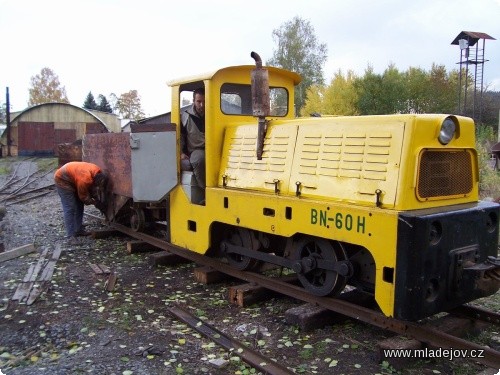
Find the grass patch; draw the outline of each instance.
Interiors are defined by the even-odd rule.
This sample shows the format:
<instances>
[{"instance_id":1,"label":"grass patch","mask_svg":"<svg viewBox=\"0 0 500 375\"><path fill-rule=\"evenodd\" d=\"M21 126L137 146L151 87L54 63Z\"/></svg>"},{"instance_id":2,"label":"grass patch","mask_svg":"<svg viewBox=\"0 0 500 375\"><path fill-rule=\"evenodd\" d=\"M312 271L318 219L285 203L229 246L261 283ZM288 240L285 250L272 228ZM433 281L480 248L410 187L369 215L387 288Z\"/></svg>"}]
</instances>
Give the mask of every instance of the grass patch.
<instances>
[{"instance_id":1,"label":"grass patch","mask_svg":"<svg viewBox=\"0 0 500 375\"><path fill-rule=\"evenodd\" d=\"M0 165L0 175L7 175L9 174L11 170L10 165L7 165L4 164Z\"/></svg>"},{"instance_id":2,"label":"grass patch","mask_svg":"<svg viewBox=\"0 0 500 375\"><path fill-rule=\"evenodd\" d=\"M56 158L38 158L37 161L38 170L42 172L49 171L57 168L58 164L58 159Z\"/></svg>"},{"instance_id":3,"label":"grass patch","mask_svg":"<svg viewBox=\"0 0 500 375\"><path fill-rule=\"evenodd\" d=\"M12 164L18 160L17 158L7 157L3 157L5 158L0 158L0 175L7 175L11 173L12 169Z\"/></svg>"}]
</instances>

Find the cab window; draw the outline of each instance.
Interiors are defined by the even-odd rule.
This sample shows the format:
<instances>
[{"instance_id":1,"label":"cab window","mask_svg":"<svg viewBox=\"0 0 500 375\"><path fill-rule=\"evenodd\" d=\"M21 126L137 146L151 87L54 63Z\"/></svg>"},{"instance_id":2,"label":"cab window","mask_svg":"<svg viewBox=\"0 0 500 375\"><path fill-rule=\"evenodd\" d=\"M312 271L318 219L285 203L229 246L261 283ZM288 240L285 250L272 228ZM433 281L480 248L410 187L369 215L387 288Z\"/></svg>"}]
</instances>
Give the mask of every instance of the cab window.
<instances>
[{"instance_id":1,"label":"cab window","mask_svg":"<svg viewBox=\"0 0 500 375\"><path fill-rule=\"evenodd\" d=\"M222 113L229 115L252 115L252 102L251 87L250 85L226 83L221 86L220 99ZM286 89L281 87L270 87L270 102L271 116L286 116L288 112L288 93Z\"/></svg>"}]
</instances>

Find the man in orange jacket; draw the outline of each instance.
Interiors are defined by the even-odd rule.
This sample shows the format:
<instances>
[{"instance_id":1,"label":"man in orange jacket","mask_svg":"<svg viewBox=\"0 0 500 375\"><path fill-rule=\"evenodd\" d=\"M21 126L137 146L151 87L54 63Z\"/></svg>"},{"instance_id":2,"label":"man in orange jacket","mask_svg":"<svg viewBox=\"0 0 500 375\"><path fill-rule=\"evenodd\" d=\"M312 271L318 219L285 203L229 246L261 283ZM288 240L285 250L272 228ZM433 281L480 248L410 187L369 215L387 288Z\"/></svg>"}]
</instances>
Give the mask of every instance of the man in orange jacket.
<instances>
[{"instance_id":1,"label":"man in orange jacket","mask_svg":"<svg viewBox=\"0 0 500 375\"><path fill-rule=\"evenodd\" d=\"M96 204L97 189L105 189L107 182L107 177L103 171L96 165L88 162L69 162L64 165L55 172L54 179L57 190L61 200L63 211L65 228L67 237L72 238L88 234L83 231L82 226L84 209L84 205Z\"/></svg>"}]
</instances>

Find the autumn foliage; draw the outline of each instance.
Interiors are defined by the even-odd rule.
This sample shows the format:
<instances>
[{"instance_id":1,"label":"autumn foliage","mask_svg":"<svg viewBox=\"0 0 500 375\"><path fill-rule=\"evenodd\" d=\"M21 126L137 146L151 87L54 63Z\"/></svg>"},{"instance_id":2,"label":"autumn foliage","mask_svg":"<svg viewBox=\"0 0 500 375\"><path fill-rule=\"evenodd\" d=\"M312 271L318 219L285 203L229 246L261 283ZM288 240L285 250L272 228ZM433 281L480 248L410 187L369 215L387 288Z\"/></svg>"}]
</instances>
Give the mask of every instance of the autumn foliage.
<instances>
[{"instance_id":1,"label":"autumn foliage","mask_svg":"<svg viewBox=\"0 0 500 375\"><path fill-rule=\"evenodd\" d=\"M60 84L58 76L49 68L46 67L42 69L40 74L36 75L31 78L31 86L29 89L29 99L28 106L32 106L40 104L53 102L64 103L69 103L66 93L65 87Z\"/></svg>"}]
</instances>

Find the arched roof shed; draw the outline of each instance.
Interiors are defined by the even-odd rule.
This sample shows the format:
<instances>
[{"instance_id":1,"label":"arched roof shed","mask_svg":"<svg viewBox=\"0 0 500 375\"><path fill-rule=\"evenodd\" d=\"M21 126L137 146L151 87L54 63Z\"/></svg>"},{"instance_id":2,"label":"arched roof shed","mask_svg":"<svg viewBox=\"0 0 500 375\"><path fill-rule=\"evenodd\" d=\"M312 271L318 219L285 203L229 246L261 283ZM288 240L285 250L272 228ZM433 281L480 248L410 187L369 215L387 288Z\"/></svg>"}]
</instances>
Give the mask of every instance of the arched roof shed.
<instances>
[{"instance_id":1,"label":"arched roof shed","mask_svg":"<svg viewBox=\"0 0 500 375\"><path fill-rule=\"evenodd\" d=\"M85 134L104 133L111 131L104 121L94 113L80 107L66 103L44 103L26 109L16 114L11 121L10 134L10 155L15 156L30 156L34 155L43 156L57 156L57 145L63 143L72 143L81 140ZM8 135L5 130L0 141L3 150L7 147L8 143L7 139ZM4 150L2 154L7 154Z\"/></svg>"}]
</instances>

